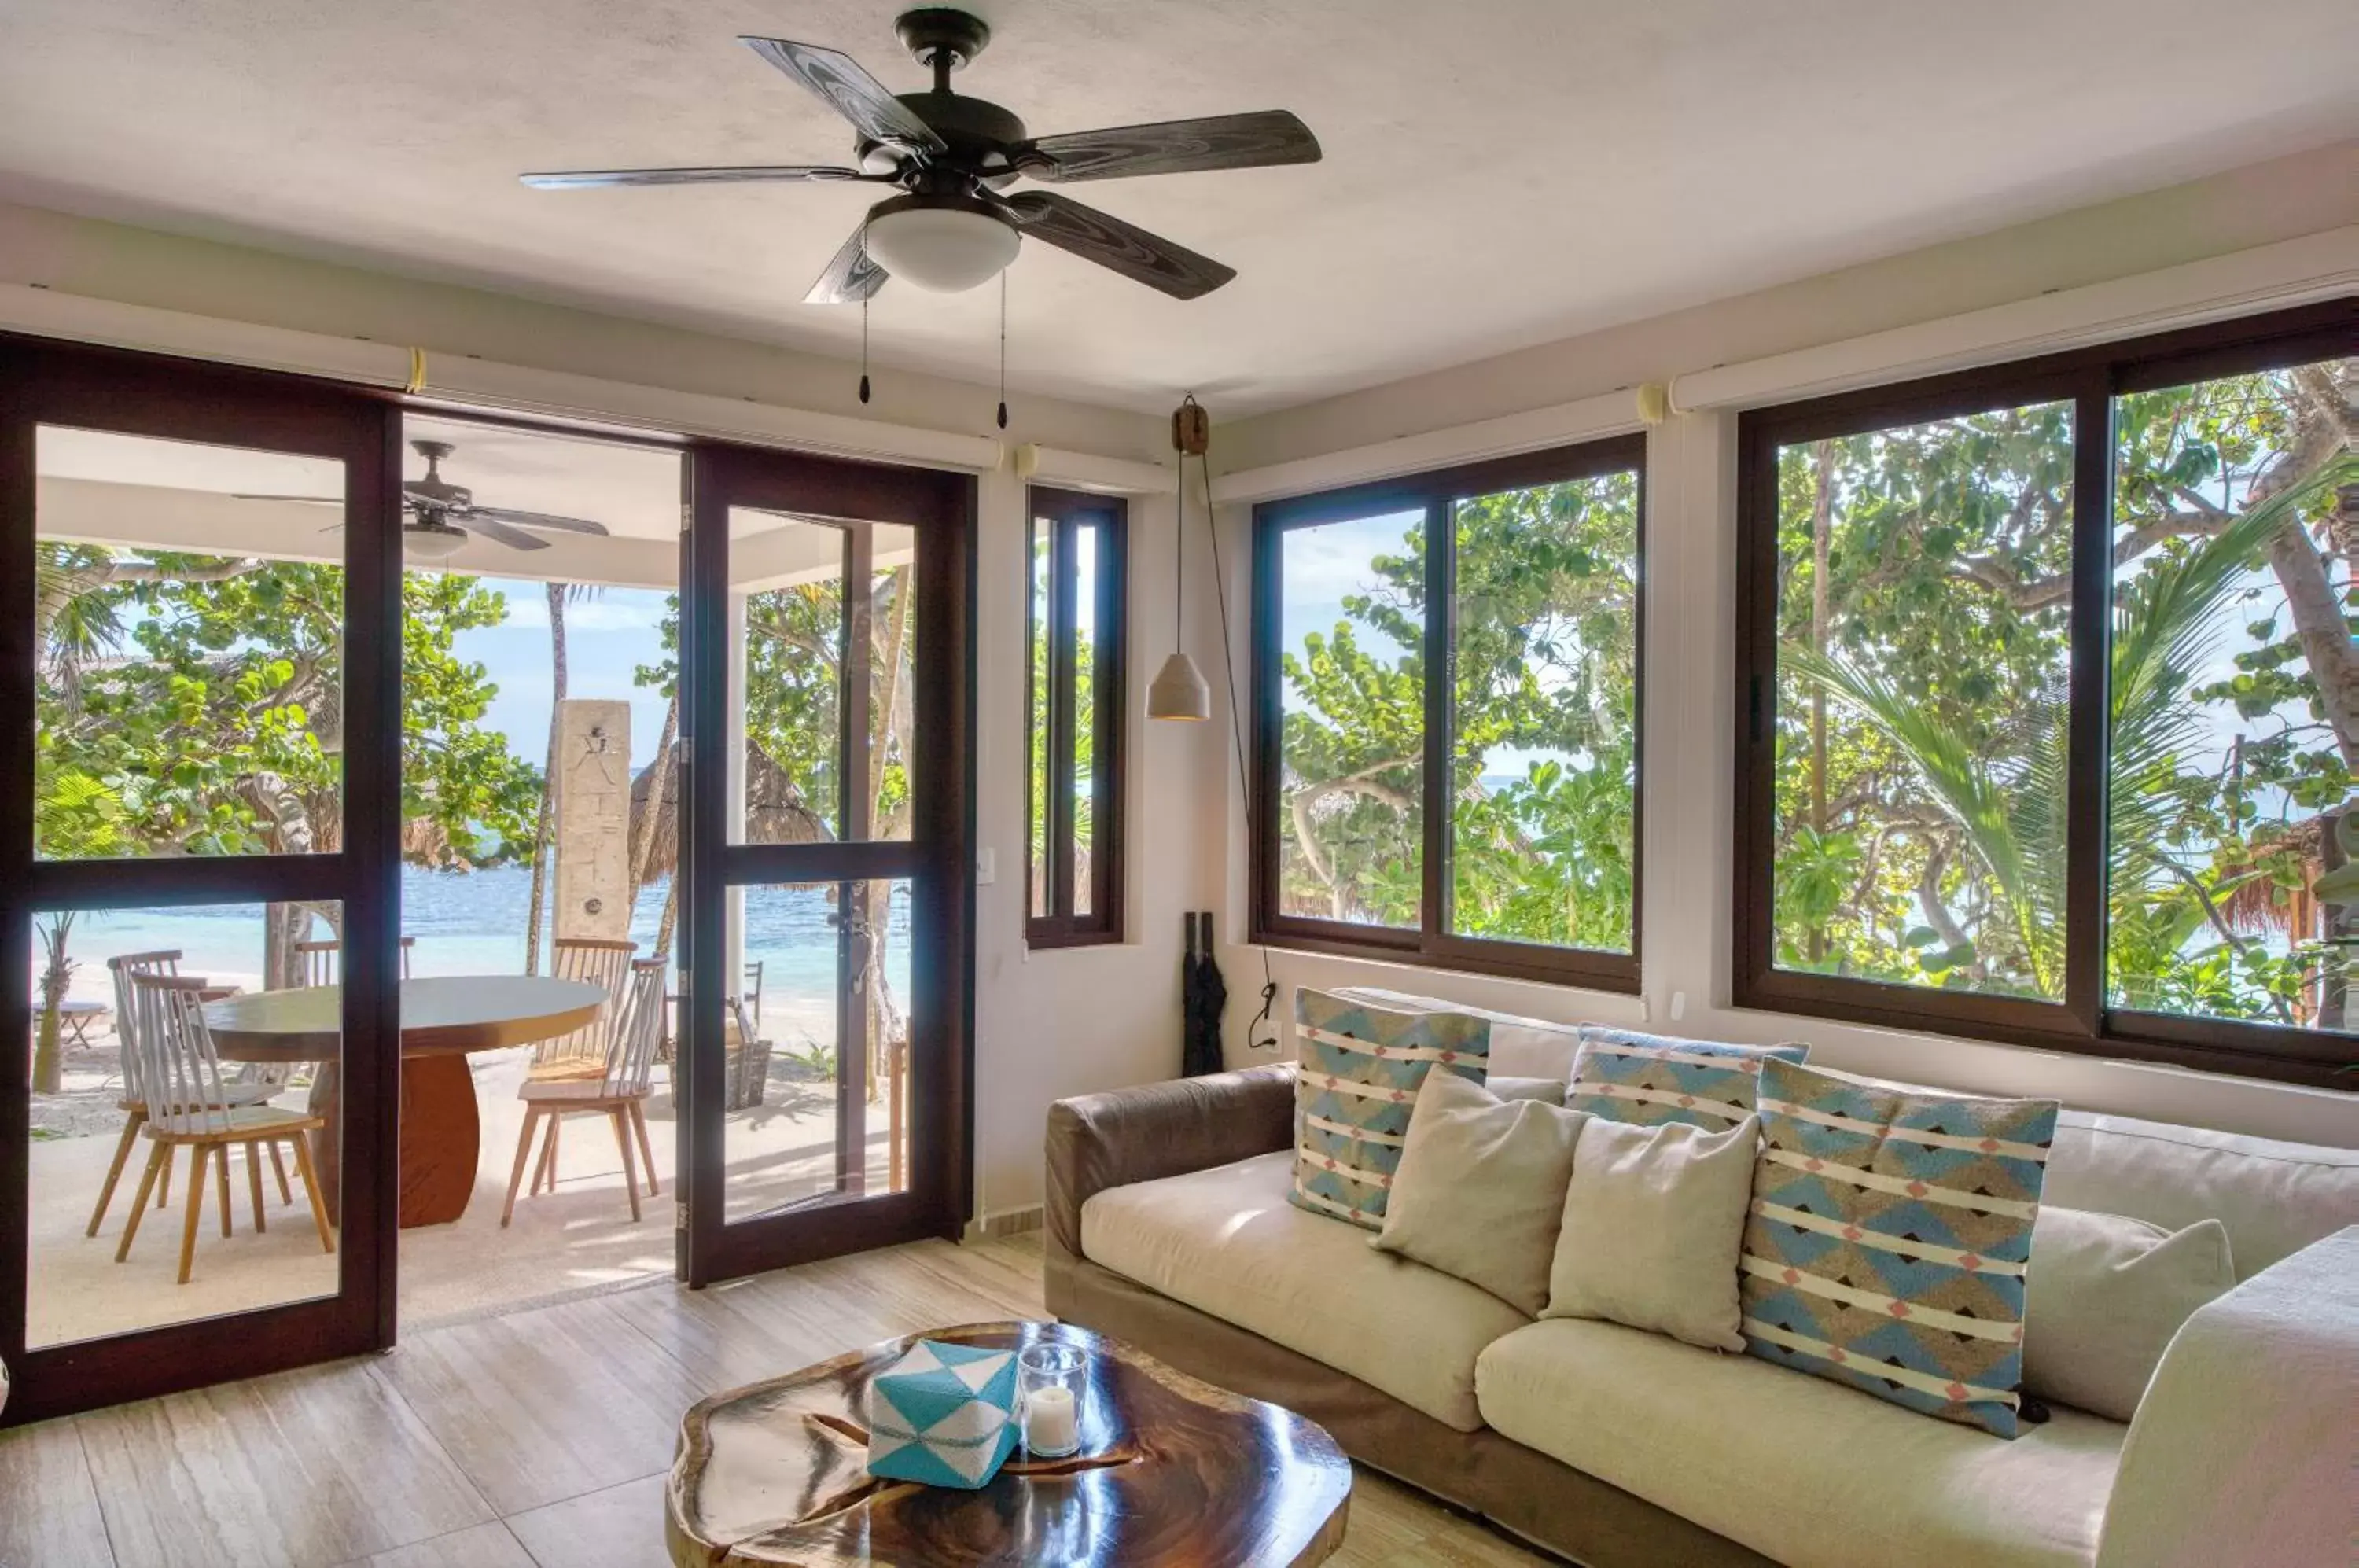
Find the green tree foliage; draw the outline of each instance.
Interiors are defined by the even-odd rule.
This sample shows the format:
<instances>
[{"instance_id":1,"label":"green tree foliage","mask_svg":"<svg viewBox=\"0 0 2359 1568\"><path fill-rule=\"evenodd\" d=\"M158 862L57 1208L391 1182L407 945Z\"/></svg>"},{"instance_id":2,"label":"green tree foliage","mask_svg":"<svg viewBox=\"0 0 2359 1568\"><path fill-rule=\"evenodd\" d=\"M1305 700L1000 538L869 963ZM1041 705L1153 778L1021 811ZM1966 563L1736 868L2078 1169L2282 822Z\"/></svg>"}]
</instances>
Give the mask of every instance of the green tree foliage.
<instances>
[{"instance_id":1,"label":"green tree foliage","mask_svg":"<svg viewBox=\"0 0 2359 1568\"><path fill-rule=\"evenodd\" d=\"M1625 473L1469 499L1452 507L1455 643L1451 663L1451 927L1458 934L1625 952L1633 943L1637 480ZM1421 518L1404 528L1399 551L1374 554L1361 590L1343 596L1343 619L1285 651L1280 840L1282 907L1304 915L1408 927L1418 922L1422 887L1422 761L1425 730L1426 535ZM1522 755L1519 778L1496 771L1501 753Z\"/></svg>"},{"instance_id":2,"label":"green tree foliage","mask_svg":"<svg viewBox=\"0 0 2359 1568\"><path fill-rule=\"evenodd\" d=\"M2049 997L2061 996L2072 456L2070 405L2042 405L1790 447L1781 452L1776 918L1780 964L1891 981ZM2116 400L2110 674L2110 985L2116 1006L2340 1028L2341 968L2306 888L2320 868L2320 815L2346 802L2359 732L2348 563L2359 474L2349 448L2350 361L2137 394Z\"/></svg>"},{"instance_id":3,"label":"green tree foliage","mask_svg":"<svg viewBox=\"0 0 2359 1568\"><path fill-rule=\"evenodd\" d=\"M341 844L342 572L305 562L233 561L160 553L135 561L90 546L42 544L39 572L46 650L37 691L36 813L39 852L60 858L139 855L326 852ZM539 778L481 723L495 691L483 667L452 654L457 632L500 623L506 602L469 578L405 575L404 800L407 851L423 864L455 865L527 843Z\"/></svg>"}]
</instances>

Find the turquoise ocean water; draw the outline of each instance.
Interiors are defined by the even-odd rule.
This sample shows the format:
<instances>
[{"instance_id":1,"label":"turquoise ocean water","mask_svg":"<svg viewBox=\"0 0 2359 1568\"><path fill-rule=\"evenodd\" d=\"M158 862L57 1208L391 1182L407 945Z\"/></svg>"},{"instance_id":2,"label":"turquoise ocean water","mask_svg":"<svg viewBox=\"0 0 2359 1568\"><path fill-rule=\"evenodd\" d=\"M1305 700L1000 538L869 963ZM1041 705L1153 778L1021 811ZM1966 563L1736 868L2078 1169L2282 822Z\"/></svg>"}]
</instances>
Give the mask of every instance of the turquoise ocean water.
<instances>
[{"instance_id":1,"label":"turquoise ocean water","mask_svg":"<svg viewBox=\"0 0 2359 1568\"><path fill-rule=\"evenodd\" d=\"M506 866L461 874L404 867L400 930L417 940L410 959L414 975L522 973L531 875L526 867ZM71 995L92 1000L108 1000L104 957L126 952L180 949L183 971L245 985L258 985L262 965L262 907L256 904L83 913L71 932L70 952L78 962ZM837 935L829 920L833 905L823 891L807 887L752 887L745 889L745 957L762 963L766 1001L823 1000L833 993L837 961ZM896 891L886 968L897 999L907 1006L908 948L906 894ZM659 882L641 890L630 931L643 955L650 954L668 888Z\"/></svg>"}]
</instances>

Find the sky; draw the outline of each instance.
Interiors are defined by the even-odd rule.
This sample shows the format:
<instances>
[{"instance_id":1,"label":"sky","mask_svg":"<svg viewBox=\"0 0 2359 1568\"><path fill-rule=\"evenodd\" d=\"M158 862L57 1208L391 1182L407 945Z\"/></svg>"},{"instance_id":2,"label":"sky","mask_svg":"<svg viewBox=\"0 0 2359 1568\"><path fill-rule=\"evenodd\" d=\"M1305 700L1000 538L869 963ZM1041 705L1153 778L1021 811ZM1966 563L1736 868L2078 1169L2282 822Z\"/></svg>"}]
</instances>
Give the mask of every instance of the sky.
<instances>
[{"instance_id":1,"label":"sky","mask_svg":"<svg viewBox=\"0 0 2359 1568\"><path fill-rule=\"evenodd\" d=\"M631 755L635 770L653 761L667 708L664 697L634 682L635 667L658 663L662 656L658 631L667 595L660 590L602 588L593 596L566 604L569 697L627 699L632 704ZM498 691L484 722L505 734L515 754L538 765L547 753L552 688L550 636L545 586L539 583L485 578L481 583L507 600L509 615L502 626L457 633L453 648L460 658L481 662Z\"/></svg>"}]
</instances>

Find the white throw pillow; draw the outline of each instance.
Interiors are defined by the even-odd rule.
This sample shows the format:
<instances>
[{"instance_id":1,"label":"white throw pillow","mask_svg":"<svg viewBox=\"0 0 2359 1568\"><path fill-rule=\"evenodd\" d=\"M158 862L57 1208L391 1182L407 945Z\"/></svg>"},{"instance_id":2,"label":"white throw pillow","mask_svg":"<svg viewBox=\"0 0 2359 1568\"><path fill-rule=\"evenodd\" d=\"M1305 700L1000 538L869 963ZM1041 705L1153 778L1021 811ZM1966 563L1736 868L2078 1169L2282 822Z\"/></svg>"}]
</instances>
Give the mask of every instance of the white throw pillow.
<instances>
[{"instance_id":1,"label":"white throw pillow","mask_svg":"<svg viewBox=\"0 0 2359 1568\"><path fill-rule=\"evenodd\" d=\"M2236 1284L2228 1235L2220 1221L2207 1218L2174 1233L2131 1217L2043 1205L2035 1221L2026 1290L2024 1380L2029 1394L2125 1422L2130 1421L2170 1340L2196 1310Z\"/></svg>"},{"instance_id":2,"label":"white throw pillow","mask_svg":"<svg viewBox=\"0 0 2359 1568\"><path fill-rule=\"evenodd\" d=\"M1538 1313L1548 1299L1550 1266L1576 1147L1586 1116L1539 1099L1503 1099L1481 1084L1451 1073L1430 1073L1424 1080L1413 1111L1380 1232L1370 1244L1474 1284L1529 1315Z\"/></svg>"},{"instance_id":3,"label":"white throw pillow","mask_svg":"<svg viewBox=\"0 0 2359 1568\"><path fill-rule=\"evenodd\" d=\"M1593 1117L1582 1131L1566 1194L1544 1317L1595 1318L1668 1334L1702 1348L1741 1352L1738 1266L1752 1186L1760 1121L1754 1116L1714 1133L1683 1122L1639 1126Z\"/></svg>"}]
</instances>

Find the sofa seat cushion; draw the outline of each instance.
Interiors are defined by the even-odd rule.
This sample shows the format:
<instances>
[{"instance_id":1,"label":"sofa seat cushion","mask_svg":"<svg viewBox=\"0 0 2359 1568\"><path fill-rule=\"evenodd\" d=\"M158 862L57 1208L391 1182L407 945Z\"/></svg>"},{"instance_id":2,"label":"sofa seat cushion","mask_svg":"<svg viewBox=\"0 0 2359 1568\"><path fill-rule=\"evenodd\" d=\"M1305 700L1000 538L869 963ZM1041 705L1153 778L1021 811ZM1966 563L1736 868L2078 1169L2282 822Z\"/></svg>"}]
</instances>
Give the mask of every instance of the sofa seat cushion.
<instances>
[{"instance_id":1,"label":"sofa seat cushion","mask_svg":"<svg viewBox=\"0 0 2359 1568\"><path fill-rule=\"evenodd\" d=\"M1473 1284L1372 1247L1366 1231L1296 1208L1288 1201L1294 1154L1285 1149L1205 1171L1103 1190L1082 1208L1082 1249L1088 1259L1195 1309L1210 1313L1360 1380L1458 1431L1473 1432L1482 1424L1474 1395L1474 1360L1486 1345L1530 1322L1523 1313Z\"/></svg>"},{"instance_id":2,"label":"sofa seat cushion","mask_svg":"<svg viewBox=\"0 0 2359 1568\"><path fill-rule=\"evenodd\" d=\"M1951 1568L2086 1568L2093 1561L2126 1426L2062 1408L2011 1443L1959 1423L1929 1421L1897 1405L1749 1356L1718 1354L1616 1323L1547 1319L1489 1345L1477 1361L1480 1414L1495 1431L1794 1568L1886 1568L1899 1563Z\"/></svg>"}]
</instances>

